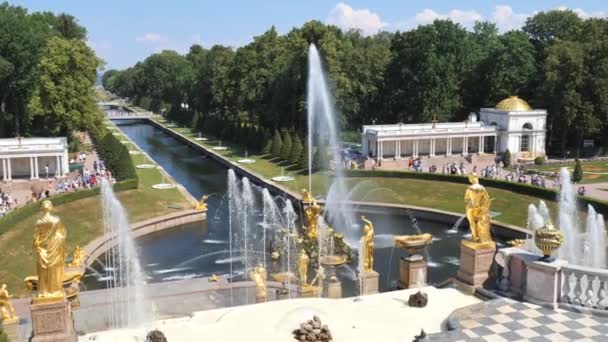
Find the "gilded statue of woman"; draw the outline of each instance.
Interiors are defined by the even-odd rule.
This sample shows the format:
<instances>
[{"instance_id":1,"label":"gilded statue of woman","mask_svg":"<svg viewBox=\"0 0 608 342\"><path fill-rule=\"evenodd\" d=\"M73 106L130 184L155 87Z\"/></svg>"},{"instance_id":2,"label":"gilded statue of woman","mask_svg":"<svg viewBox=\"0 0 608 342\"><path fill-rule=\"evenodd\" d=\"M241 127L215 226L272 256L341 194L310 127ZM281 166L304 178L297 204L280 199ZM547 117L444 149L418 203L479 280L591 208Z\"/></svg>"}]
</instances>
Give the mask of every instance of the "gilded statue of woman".
<instances>
[{"instance_id":1,"label":"gilded statue of woman","mask_svg":"<svg viewBox=\"0 0 608 342\"><path fill-rule=\"evenodd\" d=\"M15 310L13 306L9 300L11 297L6 289L6 284L2 284L0 288L0 322L6 323L9 321L14 320L18 318L16 314Z\"/></svg>"},{"instance_id":2,"label":"gilded statue of woman","mask_svg":"<svg viewBox=\"0 0 608 342\"><path fill-rule=\"evenodd\" d=\"M306 225L307 223L306 232L307 236L312 239L316 239L318 236L318 219L321 212L321 208L316 202L313 198L308 206L304 209L304 213L306 218Z\"/></svg>"},{"instance_id":3,"label":"gilded statue of woman","mask_svg":"<svg viewBox=\"0 0 608 342\"><path fill-rule=\"evenodd\" d=\"M363 249L362 253L363 261L363 271L373 271L374 257L374 228L372 222L366 219L365 216L361 216L362 221L365 223L363 227L364 235L362 238L363 240Z\"/></svg>"},{"instance_id":4,"label":"gilded statue of woman","mask_svg":"<svg viewBox=\"0 0 608 342\"><path fill-rule=\"evenodd\" d=\"M48 200L44 200L40 209L44 212L44 216L37 221L33 246L36 262L38 279L37 290L38 292L37 299L63 298L65 295L62 280L64 278L66 251L66 230L58 217L51 214L54 205Z\"/></svg>"},{"instance_id":5,"label":"gilded statue of woman","mask_svg":"<svg viewBox=\"0 0 608 342\"><path fill-rule=\"evenodd\" d=\"M309 257L304 249L302 249L299 256L298 261L298 267L297 267L300 279L300 283L302 287L308 286L307 281L308 267L309 261Z\"/></svg>"},{"instance_id":6,"label":"gilded statue of woman","mask_svg":"<svg viewBox=\"0 0 608 342\"><path fill-rule=\"evenodd\" d=\"M490 247L494 246L491 234L491 223L490 210L491 200L487 191L479 182L478 177L474 174L472 174L468 177L471 184L466 190L464 198L466 209L466 214L471 230L471 242L478 244L486 244Z\"/></svg>"}]
</instances>

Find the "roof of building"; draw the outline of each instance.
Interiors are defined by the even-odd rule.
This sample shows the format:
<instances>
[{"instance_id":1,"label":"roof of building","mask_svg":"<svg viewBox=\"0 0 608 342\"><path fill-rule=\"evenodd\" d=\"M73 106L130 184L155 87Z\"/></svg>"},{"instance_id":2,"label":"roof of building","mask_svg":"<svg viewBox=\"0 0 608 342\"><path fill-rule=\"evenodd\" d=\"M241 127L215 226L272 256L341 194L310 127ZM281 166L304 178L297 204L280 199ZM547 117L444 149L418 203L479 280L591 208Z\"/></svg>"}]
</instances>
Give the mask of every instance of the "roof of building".
<instances>
[{"instance_id":1,"label":"roof of building","mask_svg":"<svg viewBox=\"0 0 608 342\"><path fill-rule=\"evenodd\" d=\"M501 101L496 105L495 109L504 111L515 112L527 112L533 110L531 106L524 100L516 96L511 96Z\"/></svg>"}]
</instances>

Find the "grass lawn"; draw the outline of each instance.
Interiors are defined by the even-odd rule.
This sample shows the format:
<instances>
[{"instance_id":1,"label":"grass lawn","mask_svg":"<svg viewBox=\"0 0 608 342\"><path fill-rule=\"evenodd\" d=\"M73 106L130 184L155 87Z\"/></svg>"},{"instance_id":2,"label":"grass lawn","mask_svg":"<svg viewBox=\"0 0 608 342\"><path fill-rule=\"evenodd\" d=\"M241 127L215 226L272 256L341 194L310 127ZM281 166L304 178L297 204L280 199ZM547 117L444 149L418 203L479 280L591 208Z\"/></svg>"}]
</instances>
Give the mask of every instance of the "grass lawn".
<instances>
[{"instance_id":1,"label":"grass lawn","mask_svg":"<svg viewBox=\"0 0 608 342\"><path fill-rule=\"evenodd\" d=\"M430 207L458 213L464 213L463 195L467 185L445 182L409 179L402 179L374 177L348 178L348 187L353 190L352 196L353 200L415 205L415 206ZM524 227L527 220L527 208L530 203L538 203L538 198L520 194L500 189L489 188L490 197L494 198L492 210L501 213L495 220ZM247 156L257 161L252 164L240 164L244 167L269 179L275 176L281 175L282 172L295 178L292 182L280 183L286 187L298 192L303 188L307 188L308 180L307 175L302 170L285 165L278 164L262 155L251 154ZM313 195L322 195L326 193L328 186L331 182L331 177L325 173L314 173L313 178ZM230 150L222 151L215 151L233 162L244 157L245 153L239 147L222 141L222 146L227 146ZM194 134L189 128L177 127L171 129L188 137L196 137L198 133ZM209 141L194 141L208 148L218 146L218 142L210 139ZM556 202L547 202L549 208L556 213ZM161 124L167 124L161 120Z\"/></svg>"},{"instance_id":2,"label":"grass lawn","mask_svg":"<svg viewBox=\"0 0 608 342\"><path fill-rule=\"evenodd\" d=\"M35 221L42 215L36 215L20 222L11 229L0 236L0 283L6 283L10 292L18 296L30 295L23 285L23 280L26 276L35 274L35 266L32 251ZM139 188L118 193L118 197L127 210L130 222L135 222L176 211L168 206L187 208L191 205L178 189L159 190L153 189L151 185L159 183L163 177L158 169L136 169L139 177ZM103 233L102 210L99 196L96 196L57 206L55 212L63 221L67 229L69 252L76 245L83 246ZM131 156L135 164L151 163L144 154ZM131 151L136 147L130 146Z\"/></svg>"},{"instance_id":3,"label":"grass lawn","mask_svg":"<svg viewBox=\"0 0 608 342\"><path fill-rule=\"evenodd\" d=\"M591 183L608 182L608 160L600 160L602 161L581 162L583 169L583 179L580 183ZM571 163L556 164L544 165L535 165L528 168L541 171L559 172L560 168L565 167L569 168L571 172L574 168L575 163L573 162Z\"/></svg>"}]
</instances>

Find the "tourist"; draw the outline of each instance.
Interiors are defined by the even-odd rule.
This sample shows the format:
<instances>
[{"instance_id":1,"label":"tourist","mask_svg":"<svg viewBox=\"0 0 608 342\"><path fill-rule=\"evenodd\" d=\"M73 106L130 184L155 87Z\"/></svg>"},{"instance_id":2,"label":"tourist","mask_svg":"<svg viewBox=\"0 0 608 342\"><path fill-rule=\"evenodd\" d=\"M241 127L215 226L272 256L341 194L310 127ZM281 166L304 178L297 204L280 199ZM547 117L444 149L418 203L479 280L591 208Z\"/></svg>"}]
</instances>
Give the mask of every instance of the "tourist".
<instances>
[{"instance_id":1,"label":"tourist","mask_svg":"<svg viewBox=\"0 0 608 342\"><path fill-rule=\"evenodd\" d=\"M586 190L584 186L580 186L578 189L578 195L583 196L587 195L586 194Z\"/></svg>"}]
</instances>

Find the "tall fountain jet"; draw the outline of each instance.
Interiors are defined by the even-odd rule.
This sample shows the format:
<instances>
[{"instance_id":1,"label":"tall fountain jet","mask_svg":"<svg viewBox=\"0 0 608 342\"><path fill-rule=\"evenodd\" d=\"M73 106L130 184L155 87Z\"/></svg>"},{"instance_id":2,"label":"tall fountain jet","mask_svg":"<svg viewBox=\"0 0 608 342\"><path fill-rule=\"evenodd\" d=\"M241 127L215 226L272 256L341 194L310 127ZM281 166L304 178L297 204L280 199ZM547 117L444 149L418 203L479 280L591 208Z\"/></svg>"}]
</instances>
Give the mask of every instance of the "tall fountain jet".
<instances>
[{"instance_id":1,"label":"tall fountain jet","mask_svg":"<svg viewBox=\"0 0 608 342\"><path fill-rule=\"evenodd\" d=\"M336 122L336 117L326 79L324 74L320 55L315 45L311 44L309 48L308 59L309 66L307 104L308 134L308 157L309 173L308 182L309 192L312 193L312 161L315 148L320 149L321 153L330 152L334 163L334 178L327 195L325 206L325 217L328 223L335 227L335 229L344 233L346 241L353 246L358 244L360 233L355 224L355 220L352 208L349 203L348 189L345 182L340 155L339 132ZM321 229L326 225L320 224Z\"/></svg>"},{"instance_id":2,"label":"tall fountain jet","mask_svg":"<svg viewBox=\"0 0 608 342\"><path fill-rule=\"evenodd\" d=\"M105 237L113 246L106 254L106 269L111 275L108 279L108 288L110 304L108 315L108 322L111 328L135 327L153 319L150 314L151 310L146 307L145 294L145 276L140 264L136 247L127 216L126 211L117 198L110 183L102 179L101 188L101 193L103 208Z\"/></svg>"}]
</instances>

